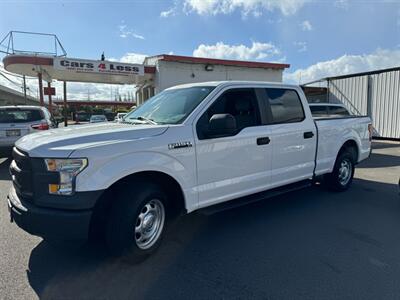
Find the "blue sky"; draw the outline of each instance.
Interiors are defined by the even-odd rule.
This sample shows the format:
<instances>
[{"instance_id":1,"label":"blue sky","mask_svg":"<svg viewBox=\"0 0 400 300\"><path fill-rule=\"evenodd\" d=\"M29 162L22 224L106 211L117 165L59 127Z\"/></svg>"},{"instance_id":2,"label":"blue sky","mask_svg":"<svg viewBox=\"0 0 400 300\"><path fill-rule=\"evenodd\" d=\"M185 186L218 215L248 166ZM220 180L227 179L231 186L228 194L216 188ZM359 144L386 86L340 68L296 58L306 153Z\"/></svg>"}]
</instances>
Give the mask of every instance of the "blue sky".
<instances>
[{"instance_id":1,"label":"blue sky","mask_svg":"<svg viewBox=\"0 0 400 300\"><path fill-rule=\"evenodd\" d=\"M389 0L373 1L341 0L337 1L275 0L124 0L92 1L88 0L40 1L0 0L1 17L0 22L0 37L5 36L9 30L17 30L55 33L59 37L69 56L83 58L99 58L103 50L108 58L136 62L141 60L143 56L167 53L225 58L283 62L291 64L291 68L285 73L285 80L293 82L312 80L320 77L400 65L400 1ZM51 48L50 41L30 41L16 38L16 43L29 50Z\"/></svg>"}]
</instances>

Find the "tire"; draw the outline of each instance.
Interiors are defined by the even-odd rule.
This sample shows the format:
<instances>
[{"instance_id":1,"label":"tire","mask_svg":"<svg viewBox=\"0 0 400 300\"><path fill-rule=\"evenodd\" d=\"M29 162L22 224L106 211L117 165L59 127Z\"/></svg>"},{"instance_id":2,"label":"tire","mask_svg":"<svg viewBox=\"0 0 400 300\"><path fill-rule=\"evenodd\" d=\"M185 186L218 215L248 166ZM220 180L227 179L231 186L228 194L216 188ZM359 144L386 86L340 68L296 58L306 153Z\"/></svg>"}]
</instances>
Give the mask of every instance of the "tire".
<instances>
[{"instance_id":1,"label":"tire","mask_svg":"<svg viewBox=\"0 0 400 300\"><path fill-rule=\"evenodd\" d=\"M352 149L347 149L340 152L335 162L334 168L332 172L324 176L324 180L327 185L331 190L338 191L344 191L348 189L351 184L354 175L355 167L355 157Z\"/></svg>"},{"instance_id":2,"label":"tire","mask_svg":"<svg viewBox=\"0 0 400 300\"><path fill-rule=\"evenodd\" d=\"M117 191L117 198L112 207L106 230L105 239L107 247L114 256L126 256L130 261L139 262L145 259L155 251L159 246L166 226L167 196L159 186L148 182L135 182L134 186L125 185Z\"/></svg>"}]
</instances>

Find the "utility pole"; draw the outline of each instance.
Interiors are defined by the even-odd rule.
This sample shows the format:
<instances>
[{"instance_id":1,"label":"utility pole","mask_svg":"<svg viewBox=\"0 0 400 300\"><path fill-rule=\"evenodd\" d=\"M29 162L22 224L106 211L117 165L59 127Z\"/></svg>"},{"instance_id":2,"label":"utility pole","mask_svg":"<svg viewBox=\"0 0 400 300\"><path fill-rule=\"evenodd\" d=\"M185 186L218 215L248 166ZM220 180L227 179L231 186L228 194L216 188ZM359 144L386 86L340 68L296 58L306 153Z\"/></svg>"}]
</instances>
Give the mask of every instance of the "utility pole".
<instances>
[{"instance_id":1,"label":"utility pole","mask_svg":"<svg viewBox=\"0 0 400 300\"><path fill-rule=\"evenodd\" d=\"M49 80L48 85L48 108L51 114L53 114L52 106L52 102L51 87L51 83Z\"/></svg>"},{"instance_id":2,"label":"utility pole","mask_svg":"<svg viewBox=\"0 0 400 300\"><path fill-rule=\"evenodd\" d=\"M39 88L39 92L40 106L44 106L43 90L42 73L38 73Z\"/></svg>"},{"instance_id":3,"label":"utility pole","mask_svg":"<svg viewBox=\"0 0 400 300\"><path fill-rule=\"evenodd\" d=\"M27 90L26 85L26 78L24 74L23 77L23 85L24 95L25 105L27 105L27 95L26 88Z\"/></svg>"},{"instance_id":4,"label":"utility pole","mask_svg":"<svg viewBox=\"0 0 400 300\"><path fill-rule=\"evenodd\" d=\"M64 108L64 126L67 127L68 125L68 116L67 95L67 82L65 81L63 81L63 86Z\"/></svg>"}]
</instances>

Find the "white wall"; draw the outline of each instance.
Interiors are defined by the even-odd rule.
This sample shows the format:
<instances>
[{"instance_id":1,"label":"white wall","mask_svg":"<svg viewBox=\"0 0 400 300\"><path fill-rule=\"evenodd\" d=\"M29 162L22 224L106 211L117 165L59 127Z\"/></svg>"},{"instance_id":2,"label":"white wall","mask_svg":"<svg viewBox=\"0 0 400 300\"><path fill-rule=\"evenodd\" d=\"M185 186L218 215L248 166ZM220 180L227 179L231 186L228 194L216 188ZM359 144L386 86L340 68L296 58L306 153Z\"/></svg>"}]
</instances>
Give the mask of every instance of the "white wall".
<instances>
[{"instance_id":1,"label":"white wall","mask_svg":"<svg viewBox=\"0 0 400 300\"><path fill-rule=\"evenodd\" d=\"M157 93L169 87L174 86L179 84L201 82L212 81L235 80L282 82L282 76L283 70L255 68L249 68L229 66L214 65L213 71L205 71L205 64L193 64L176 62L158 61L156 67L158 68L154 78L154 82L156 89L156 93Z\"/></svg>"},{"instance_id":2,"label":"white wall","mask_svg":"<svg viewBox=\"0 0 400 300\"><path fill-rule=\"evenodd\" d=\"M384 71L377 74L358 76L357 75L347 78L330 80L329 87L330 88L329 101L332 102L341 101L353 114L360 115L370 115L376 135L380 137L400 139L400 71Z\"/></svg>"}]
</instances>

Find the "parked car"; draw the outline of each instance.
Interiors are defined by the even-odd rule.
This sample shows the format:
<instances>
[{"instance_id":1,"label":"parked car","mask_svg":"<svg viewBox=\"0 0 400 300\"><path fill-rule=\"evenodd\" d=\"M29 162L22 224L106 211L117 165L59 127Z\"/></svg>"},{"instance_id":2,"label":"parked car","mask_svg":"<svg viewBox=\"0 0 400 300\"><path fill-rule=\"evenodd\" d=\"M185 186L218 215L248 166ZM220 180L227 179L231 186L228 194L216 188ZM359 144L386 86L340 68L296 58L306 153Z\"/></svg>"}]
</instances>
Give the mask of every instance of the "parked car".
<instances>
[{"instance_id":1,"label":"parked car","mask_svg":"<svg viewBox=\"0 0 400 300\"><path fill-rule=\"evenodd\" d=\"M344 117L349 116L351 115L347 109L343 104L323 103L311 103L309 104L313 117L323 118L330 117Z\"/></svg>"},{"instance_id":2,"label":"parked car","mask_svg":"<svg viewBox=\"0 0 400 300\"><path fill-rule=\"evenodd\" d=\"M119 122L123 120L124 116L128 115L126 114L128 113L118 113L116 116L114 121Z\"/></svg>"},{"instance_id":3,"label":"parked car","mask_svg":"<svg viewBox=\"0 0 400 300\"><path fill-rule=\"evenodd\" d=\"M50 241L54 239L84 239L93 234L104 238L109 249L117 255L130 253L134 259L141 260L153 252L159 245L167 224L174 217L201 209L216 210L263 199L269 196L309 186L317 178L323 176L327 186L338 192L348 189L352 181L355 165L369 157L371 146L370 117L360 117L314 120L301 87L276 83L246 82L231 81L188 84L167 89L150 99L126 116L123 123L110 123L106 126L89 125L79 128L62 129L50 134L39 133L27 136L17 142L10 171L13 176L13 187L8 196L11 219L28 232Z\"/></svg>"},{"instance_id":4,"label":"parked car","mask_svg":"<svg viewBox=\"0 0 400 300\"><path fill-rule=\"evenodd\" d=\"M106 122L108 121L105 115L92 115L89 122L91 123L95 123Z\"/></svg>"},{"instance_id":5,"label":"parked car","mask_svg":"<svg viewBox=\"0 0 400 300\"><path fill-rule=\"evenodd\" d=\"M34 132L57 127L57 123L50 113L45 107L33 106L6 106L0 107L0 148L1 152L5 152L13 147L15 142L21 137Z\"/></svg>"},{"instance_id":6,"label":"parked car","mask_svg":"<svg viewBox=\"0 0 400 300\"><path fill-rule=\"evenodd\" d=\"M83 111L80 111L75 113L75 117L74 119L76 123L76 124L85 123L89 122L90 120L91 114L87 112Z\"/></svg>"}]
</instances>

